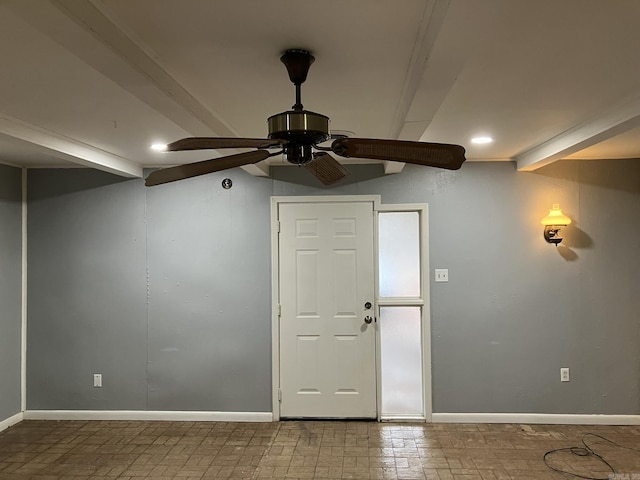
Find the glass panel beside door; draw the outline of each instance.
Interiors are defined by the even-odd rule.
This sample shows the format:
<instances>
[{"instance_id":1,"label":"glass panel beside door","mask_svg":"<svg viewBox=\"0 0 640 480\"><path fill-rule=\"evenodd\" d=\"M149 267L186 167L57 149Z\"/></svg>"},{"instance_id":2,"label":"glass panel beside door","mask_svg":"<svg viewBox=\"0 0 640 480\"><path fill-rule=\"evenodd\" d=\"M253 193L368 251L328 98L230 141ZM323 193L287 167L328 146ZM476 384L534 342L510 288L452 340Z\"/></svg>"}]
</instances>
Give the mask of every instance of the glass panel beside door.
<instances>
[{"instance_id":1,"label":"glass panel beside door","mask_svg":"<svg viewBox=\"0 0 640 480\"><path fill-rule=\"evenodd\" d=\"M381 297L420 297L421 293L420 284L419 216L417 212L380 212L379 217L379 288Z\"/></svg>"},{"instance_id":2,"label":"glass panel beside door","mask_svg":"<svg viewBox=\"0 0 640 480\"><path fill-rule=\"evenodd\" d=\"M382 397L381 413L383 417L401 416L406 417L423 417L423 395L421 341L421 307L391 307L381 307L380 331L381 339L381 363Z\"/></svg>"}]
</instances>

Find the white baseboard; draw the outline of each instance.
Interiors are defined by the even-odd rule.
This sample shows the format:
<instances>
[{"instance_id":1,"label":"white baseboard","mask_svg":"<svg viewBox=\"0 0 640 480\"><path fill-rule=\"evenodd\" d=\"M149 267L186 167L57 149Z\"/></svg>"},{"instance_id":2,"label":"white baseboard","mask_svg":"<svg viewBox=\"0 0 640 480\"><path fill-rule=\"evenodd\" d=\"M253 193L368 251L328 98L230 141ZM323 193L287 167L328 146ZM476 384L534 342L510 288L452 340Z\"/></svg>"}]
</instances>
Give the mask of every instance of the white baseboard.
<instances>
[{"instance_id":1,"label":"white baseboard","mask_svg":"<svg viewBox=\"0 0 640 480\"><path fill-rule=\"evenodd\" d=\"M432 413L432 423L508 423L531 424L566 424L589 425L640 425L640 415L599 415L577 414L542 414L520 413Z\"/></svg>"},{"instance_id":2,"label":"white baseboard","mask_svg":"<svg viewBox=\"0 0 640 480\"><path fill-rule=\"evenodd\" d=\"M119 410L109 411L75 410L26 410L24 414L24 420L107 420L146 421L201 421L224 422L273 422L272 412L234 412L180 411L123 411Z\"/></svg>"},{"instance_id":3,"label":"white baseboard","mask_svg":"<svg viewBox=\"0 0 640 480\"><path fill-rule=\"evenodd\" d=\"M106 420L145 421L200 421L223 422L273 422L273 412L214 412L182 411L120 411L62 410L28 410L0 422L0 431L5 429L23 420ZM565 424L588 425L640 425L640 415L596 415L574 414L542 414L520 413L432 413L432 423L497 423L534 424Z\"/></svg>"},{"instance_id":4,"label":"white baseboard","mask_svg":"<svg viewBox=\"0 0 640 480\"><path fill-rule=\"evenodd\" d=\"M24 416L22 412L20 412L4 420L0 421L0 432L1 432L10 427L20 422L24 419Z\"/></svg>"}]
</instances>

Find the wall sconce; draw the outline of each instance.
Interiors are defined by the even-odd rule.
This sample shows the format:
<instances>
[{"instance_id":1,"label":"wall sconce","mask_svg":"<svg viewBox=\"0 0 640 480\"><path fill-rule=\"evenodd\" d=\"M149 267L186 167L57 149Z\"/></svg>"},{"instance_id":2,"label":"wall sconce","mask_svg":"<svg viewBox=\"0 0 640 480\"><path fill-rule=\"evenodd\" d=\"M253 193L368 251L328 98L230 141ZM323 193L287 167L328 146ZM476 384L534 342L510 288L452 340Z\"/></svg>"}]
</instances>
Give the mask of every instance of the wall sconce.
<instances>
[{"instance_id":1,"label":"wall sconce","mask_svg":"<svg viewBox=\"0 0 640 480\"><path fill-rule=\"evenodd\" d=\"M541 224L545 226L544 231L544 238L548 243L552 243L557 246L563 239L560 234L560 230L571 223L571 219L563 214L558 204L553 204L552 208L547 215L541 220Z\"/></svg>"}]
</instances>

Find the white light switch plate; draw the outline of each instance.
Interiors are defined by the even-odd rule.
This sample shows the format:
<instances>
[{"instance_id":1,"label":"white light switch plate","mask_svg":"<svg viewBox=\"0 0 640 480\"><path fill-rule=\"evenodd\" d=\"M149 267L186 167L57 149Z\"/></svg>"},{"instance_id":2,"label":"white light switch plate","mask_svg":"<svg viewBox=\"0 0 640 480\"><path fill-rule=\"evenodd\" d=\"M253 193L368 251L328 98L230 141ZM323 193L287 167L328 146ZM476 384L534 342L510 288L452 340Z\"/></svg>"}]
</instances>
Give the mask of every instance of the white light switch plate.
<instances>
[{"instance_id":1,"label":"white light switch plate","mask_svg":"<svg viewBox=\"0 0 640 480\"><path fill-rule=\"evenodd\" d=\"M448 269L435 269L435 282L448 282Z\"/></svg>"},{"instance_id":2,"label":"white light switch plate","mask_svg":"<svg viewBox=\"0 0 640 480\"><path fill-rule=\"evenodd\" d=\"M102 386L102 374L94 374L93 377L94 381L94 385L92 385L96 388L101 388Z\"/></svg>"}]
</instances>

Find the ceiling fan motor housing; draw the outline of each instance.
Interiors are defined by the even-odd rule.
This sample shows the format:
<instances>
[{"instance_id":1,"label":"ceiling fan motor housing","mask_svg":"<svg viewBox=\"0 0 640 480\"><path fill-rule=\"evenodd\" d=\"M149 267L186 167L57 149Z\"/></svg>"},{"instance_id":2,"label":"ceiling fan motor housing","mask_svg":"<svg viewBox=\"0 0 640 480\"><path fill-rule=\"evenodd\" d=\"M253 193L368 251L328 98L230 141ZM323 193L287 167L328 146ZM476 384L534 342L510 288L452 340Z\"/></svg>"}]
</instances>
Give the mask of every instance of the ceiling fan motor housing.
<instances>
[{"instance_id":1,"label":"ceiling fan motor housing","mask_svg":"<svg viewBox=\"0 0 640 480\"><path fill-rule=\"evenodd\" d=\"M287 156L287 160L296 164L304 164L308 162L312 159L312 151L311 146L325 141L330 138L329 129L329 118L324 115L309 111L303 110L297 111L293 110L274 115L268 118L269 138L284 139L289 142L285 147L285 152Z\"/></svg>"}]
</instances>

